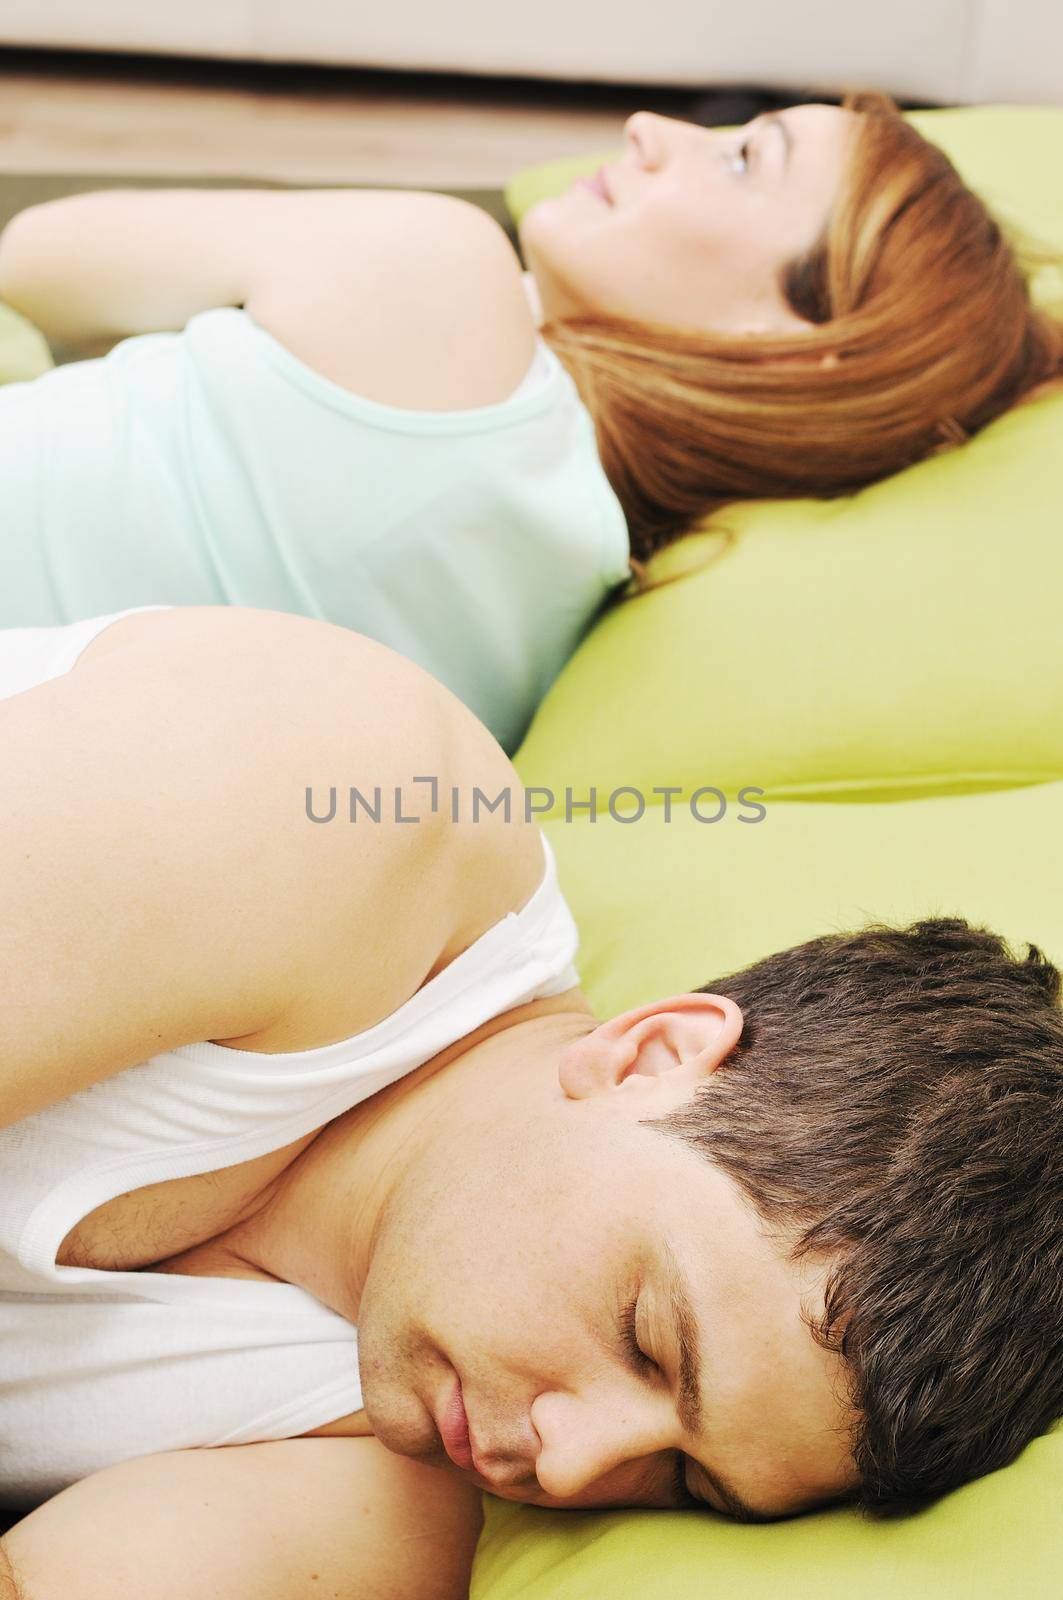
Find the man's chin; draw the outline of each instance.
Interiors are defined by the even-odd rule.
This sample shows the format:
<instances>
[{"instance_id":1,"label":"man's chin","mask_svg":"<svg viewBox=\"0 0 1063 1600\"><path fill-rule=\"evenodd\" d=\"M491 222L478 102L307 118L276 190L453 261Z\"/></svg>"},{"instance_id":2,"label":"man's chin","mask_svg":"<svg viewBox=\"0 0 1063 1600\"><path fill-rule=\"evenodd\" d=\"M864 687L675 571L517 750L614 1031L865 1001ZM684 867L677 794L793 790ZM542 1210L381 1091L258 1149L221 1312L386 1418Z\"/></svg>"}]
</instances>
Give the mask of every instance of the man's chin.
<instances>
[{"instance_id":1,"label":"man's chin","mask_svg":"<svg viewBox=\"0 0 1063 1600\"><path fill-rule=\"evenodd\" d=\"M420 1416L411 1416L404 1405L396 1416L396 1409L378 1406L367 1398L363 1388L363 1409L373 1434L380 1444L392 1453L425 1465L444 1467L452 1471L456 1471L445 1452L433 1418L421 1402L416 1402Z\"/></svg>"}]
</instances>

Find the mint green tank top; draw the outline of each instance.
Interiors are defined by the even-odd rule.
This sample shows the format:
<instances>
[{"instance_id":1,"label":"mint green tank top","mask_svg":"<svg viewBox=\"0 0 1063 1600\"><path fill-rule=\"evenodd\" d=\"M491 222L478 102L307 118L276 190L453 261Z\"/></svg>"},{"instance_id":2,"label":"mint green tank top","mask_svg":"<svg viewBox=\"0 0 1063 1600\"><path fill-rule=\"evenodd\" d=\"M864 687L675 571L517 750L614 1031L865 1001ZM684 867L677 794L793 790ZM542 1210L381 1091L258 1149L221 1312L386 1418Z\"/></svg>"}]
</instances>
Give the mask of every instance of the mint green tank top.
<instances>
[{"instance_id":1,"label":"mint green tank top","mask_svg":"<svg viewBox=\"0 0 1063 1600\"><path fill-rule=\"evenodd\" d=\"M470 410L421 412L371 402L315 373L239 309L222 308L196 315L183 331L126 339L103 358L74 363L0 390L0 627L53 626L144 604L235 604L300 613L364 632L419 663L471 707L510 754L516 749L539 701L613 589L628 577L629 540L622 509L599 461L592 420L565 368L540 337L529 376L504 402Z\"/></svg>"}]
</instances>

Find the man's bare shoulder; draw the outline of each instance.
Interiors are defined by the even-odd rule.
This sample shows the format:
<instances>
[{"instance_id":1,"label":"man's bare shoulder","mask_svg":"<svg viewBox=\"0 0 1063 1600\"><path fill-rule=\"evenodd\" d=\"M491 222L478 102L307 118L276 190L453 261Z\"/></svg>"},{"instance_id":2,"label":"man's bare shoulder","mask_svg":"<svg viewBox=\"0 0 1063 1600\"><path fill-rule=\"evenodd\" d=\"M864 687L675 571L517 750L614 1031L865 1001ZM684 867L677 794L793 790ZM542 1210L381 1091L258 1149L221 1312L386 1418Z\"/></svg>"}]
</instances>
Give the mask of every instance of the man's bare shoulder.
<instances>
[{"instance_id":1,"label":"man's bare shoulder","mask_svg":"<svg viewBox=\"0 0 1063 1600\"><path fill-rule=\"evenodd\" d=\"M0 1122L11 1122L178 1045L207 1040L272 1051L309 1049L355 1035L393 1012L467 941L527 898L523 874L538 836L497 821L451 825L421 780L435 773L443 785L489 782L512 769L486 730L445 687L393 650L333 625L282 613L211 607L146 613L105 651L89 646L71 670L0 702L0 735L9 767L0 809L9 850L4 909L13 936L5 965L10 1001L0 1016ZM77 960L56 961L57 930L76 930ZM379 799L376 819L350 809L353 790Z\"/></svg>"},{"instance_id":2,"label":"man's bare shoulder","mask_svg":"<svg viewBox=\"0 0 1063 1600\"><path fill-rule=\"evenodd\" d=\"M539 828L526 814L523 789L509 760L487 728L452 692L409 659L363 634L299 615L250 608L181 607L122 618L97 637L78 661L85 693L121 694L126 683L152 686L159 726L186 730L181 745L216 776L221 743L236 804L208 824L223 878L226 859L246 860L249 828L275 871L287 860L287 913L304 926L299 1005L284 1008L254 1045L272 1050L302 1048L372 1025L500 920L529 901L543 879L545 860ZM183 781L194 786L201 777L186 761ZM201 723L202 737L187 737Z\"/></svg>"},{"instance_id":3,"label":"man's bare shoulder","mask_svg":"<svg viewBox=\"0 0 1063 1600\"><path fill-rule=\"evenodd\" d=\"M230 606L176 606L122 617L107 627L82 651L73 672L86 695L121 696L126 685L150 681L159 705L159 729L206 730L224 718L227 741L254 769L279 769L286 760L296 760L313 758L314 777L320 779L326 757L337 782L347 774L380 784L402 772L404 763L438 764L451 716L463 708L433 677L411 660L369 636L323 620L275 610ZM82 675L94 672L92 686Z\"/></svg>"},{"instance_id":4,"label":"man's bare shoulder","mask_svg":"<svg viewBox=\"0 0 1063 1600\"><path fill-rule=\"evenodd\" d=\"M525 791L512 763L486 727L463 705L457 705L449 722L446 745L441 755L447 781L440 787L440 805L446 816L447 854L452 871L458 874L466 912L463 931L469 942L511 912L520 910L537 890L544 877L546 862L541 832L527 805Z\"/></svg>"}]
</instances>

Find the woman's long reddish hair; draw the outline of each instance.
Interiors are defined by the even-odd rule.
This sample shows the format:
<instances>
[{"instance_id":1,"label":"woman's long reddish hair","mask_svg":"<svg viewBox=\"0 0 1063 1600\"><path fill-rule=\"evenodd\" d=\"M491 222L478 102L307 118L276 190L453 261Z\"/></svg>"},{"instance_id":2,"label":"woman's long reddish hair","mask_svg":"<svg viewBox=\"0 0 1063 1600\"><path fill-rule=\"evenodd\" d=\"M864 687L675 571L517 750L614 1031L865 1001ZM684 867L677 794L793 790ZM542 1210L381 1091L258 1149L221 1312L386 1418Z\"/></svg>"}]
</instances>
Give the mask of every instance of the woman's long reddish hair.
<instances>
[{"instance_id":1,"label":"woman's long reddish hair","mask_svg":"<svg viewBox=\"0 0 1063 1600\"><path fill-rule=\"evenodd\" d=\"M572 375L595 421L600 458L627 517L636 574L647 559L726 503L753 498L835 497L871 483L938 451L956 446L1037 387L1063 377L1063 321L1032 304L1020 254L1031 263L1058 260L1053 252L1006 238L1001 226L939 148L908 123L891 97L874 91L850 91L842 107L863 114L828 225L810 254L783 267L779 281L788 302L815 329L781 336L711 334L597 314L549 320L540 332Z\"/></svg>"}]
</instances>

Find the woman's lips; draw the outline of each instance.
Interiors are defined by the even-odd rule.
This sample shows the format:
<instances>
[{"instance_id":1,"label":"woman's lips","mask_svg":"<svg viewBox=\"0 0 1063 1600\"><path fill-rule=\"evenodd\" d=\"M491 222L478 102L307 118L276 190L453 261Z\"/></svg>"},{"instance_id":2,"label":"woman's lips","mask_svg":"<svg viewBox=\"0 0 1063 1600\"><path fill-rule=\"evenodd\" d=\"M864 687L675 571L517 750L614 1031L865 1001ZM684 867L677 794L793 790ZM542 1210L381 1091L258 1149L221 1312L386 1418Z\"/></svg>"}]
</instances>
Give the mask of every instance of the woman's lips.
<instances>
[{"instance_id":1,"label":"woman's lips","mask_svg":"<svg viewBox=\"0 0 1063 1600\"><path fill-rule=\"evenodd\" d=\"M600 168L592 177L583 176L577 181L588 187L607 203L611 203L611 198L604 178L604 169Z\"/></svg>"},{"instance_id":2,"label":"woman's lips","mask_svg":"<svg viewBox=\"0 0 1063 1600\"><path fill-rule=\"evenodd\" d=\"M437 1422L442 1440L448 1455L454 1464L466 1470L476 1470L472 1452L468 1420L464 1409L460 1379L456 1381L455 1386Z\"/></svg>"}]
</instances>

